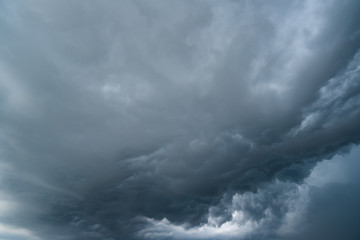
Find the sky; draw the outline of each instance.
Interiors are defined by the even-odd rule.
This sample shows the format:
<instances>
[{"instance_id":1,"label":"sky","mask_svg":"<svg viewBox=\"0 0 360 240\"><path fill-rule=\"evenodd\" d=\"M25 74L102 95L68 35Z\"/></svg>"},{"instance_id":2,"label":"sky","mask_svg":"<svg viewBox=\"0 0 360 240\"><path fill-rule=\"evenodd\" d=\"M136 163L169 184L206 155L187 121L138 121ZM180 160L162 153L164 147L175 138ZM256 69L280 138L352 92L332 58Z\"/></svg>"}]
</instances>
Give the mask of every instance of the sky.
<instances>
[{"instance_id":1,"label":"sky","mask_svg":"<svg viewBox=\"0 0 360 240\"><path fill-rule=\"evenodd\" d=\"M360 2L356 0L270 0L120 0L0 0L0 240L203 240L320 240L360 240L360 180L358 176L360 168Z\"/></svg>"}]
</instances>

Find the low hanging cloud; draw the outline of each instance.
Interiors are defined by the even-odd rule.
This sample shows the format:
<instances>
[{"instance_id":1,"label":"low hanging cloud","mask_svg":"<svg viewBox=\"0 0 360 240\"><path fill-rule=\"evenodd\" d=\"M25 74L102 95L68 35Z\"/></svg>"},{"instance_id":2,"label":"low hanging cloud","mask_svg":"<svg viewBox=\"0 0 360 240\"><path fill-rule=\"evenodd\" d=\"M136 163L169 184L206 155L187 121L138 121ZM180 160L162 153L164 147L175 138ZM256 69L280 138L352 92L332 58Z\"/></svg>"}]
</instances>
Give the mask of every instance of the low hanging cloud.
<instances>
[{"instance_id":1,"label":"low hanging cloud","mask_svg":"<svg viewBox=\"0 0 360 240\"><path fill-rule=\"evenodd\" d=\"M291 233L293 237L315 239L324 233L308 225L304 231L287 229L303 220L302 214L311 214L303 208L317 207L329 191L341 191L332 186L322 194L311 194L315 187L307 182L316 172L318 162L329 159L360 141L360 93L360 5L356 0L336 1L166 1L48 1L42 0L18 1L2 0L0 4L0 138L0 193L0 236L10 239L133 239L141 238L190 239L247 238L258 232L257 239L271 239ZM316 226L324 214L319 207L318 217L314 212L312 226ZM356 232L347 239L354 239Z\"/></svg>"},{"instance_id":2,"label":"low hanging cloud","mask_svg":"<svg viewBox=\"0 0 360 240\"><path fill-rule=\"evenodd\" d=\"M307 178L300 184L292 182L278 180L265 184L258 188L256 192L237 193L233 195L225 194L219 204L210 207L206 216L207 221L199 226L190 226L186 224L177 225L170 222L166 219L158 220L147 218L142 220L148 224L138 232L138 236L143 239L264 239L340 239L344 237L354 240L360 233L357 224L360 218L360 212L355 210L360 197L359 184L356 173L359 169L360 147L356 146L348 153L334 156L331 160L326 160L318 163Z\"/></svg>"}]
</instances>

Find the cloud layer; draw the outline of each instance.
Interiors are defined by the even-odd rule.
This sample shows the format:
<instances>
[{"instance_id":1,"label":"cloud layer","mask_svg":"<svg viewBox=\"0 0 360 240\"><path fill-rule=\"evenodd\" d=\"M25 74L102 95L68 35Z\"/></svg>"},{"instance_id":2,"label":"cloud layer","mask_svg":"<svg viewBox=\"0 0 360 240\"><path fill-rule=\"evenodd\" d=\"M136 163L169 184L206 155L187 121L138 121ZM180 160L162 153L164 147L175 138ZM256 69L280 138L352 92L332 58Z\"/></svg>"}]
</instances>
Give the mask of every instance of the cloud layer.
<instances>
[{"instance_id":1,"label":"cloud layer","mask_svg":"<svg viewBox=\"0 0 360 240\"><path fill-rule=\"evenodd\" d=\"M318 162L332 157L352 144L359 144L360 90L360 4L356 1L247 1L57 1L33 0L24 2L2 0L0 4L0 75L0 169L1 173L0 233L10 239L105 239L166 238L215 239L225 231L230 239L251 235L256 228L263 239L273 239L272 226L282 232L299 217L303 207L316 208L329 192L310 194L314 187L305 182L317 171L312 169ZM310 217L314 222L301 236L311 239L323 234L315 229L323 214L321 207L318 214ZM329 190L345 195L334 186Z\"/></svg>"},{"instance_id":2,"label":"cloud layer","mask_svg":"<svg viewBox=\"0 0 360 240\"><path fill-rule=\"evenodd\" d=\"M316 165L309 176L300 184L292 182L276 180L270 183L266 183L259 187L256 192L236 193L232 195L228 193L224 195L219 204L210 207L206 217L208 221L197 226L190 226L186 224L177 225L171 223L165 218L161 220L145 219L147 226L138 232L138 237L146 239L265 239L340 239L344 237L355 240L360 234L357 224L360 219L360 212L356 209L360 197L359 184L357 180L357 173L359 166L360 147L353 148L350 154L337 155L330 160L323 161Z\"/></svg>"}]
</instances>

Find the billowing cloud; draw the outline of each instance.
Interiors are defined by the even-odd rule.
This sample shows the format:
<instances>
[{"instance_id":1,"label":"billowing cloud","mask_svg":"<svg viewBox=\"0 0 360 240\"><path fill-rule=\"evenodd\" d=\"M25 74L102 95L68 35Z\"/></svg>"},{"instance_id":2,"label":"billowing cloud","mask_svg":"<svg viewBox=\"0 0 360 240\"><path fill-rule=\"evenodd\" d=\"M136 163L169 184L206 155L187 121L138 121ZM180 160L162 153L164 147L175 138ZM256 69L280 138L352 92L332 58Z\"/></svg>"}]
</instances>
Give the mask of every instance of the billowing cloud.
<instances>
[{"instance_id":1,"label":"billowing cloud","mask_svg":"<svg viewBox=\"0 0 360 240\"><path fill-rule=\"evenodd\" d=\"M4 0L0 2L0 96L0 149L1 175L0 228L8 235L18 231L23 238L56 239L132 239L145 237L190 238L217 238L223 234L230 238L251 235L255 228L266 239L271 239L274 229L283 229L303 213L291 208L303 209L309 200L316 207L324 196L309 194L312 188L305 183L318 162L332 157L360 140L359 116L360 88L360 4L356 1L245 1L98 1L57 1L31 0L27 2ZM313 227L320 221L314 216Z\"/></svg>"},{"instance_id":2,"label":"billowing cloud","mask_svg":"<svg viewBox=\"0 0 360 240\"><path fill-rule=\"evenodd\" d=\"M340 239L344 237L355 240L360 234L357 224L360 218L360 213L356 207L360 197L359 186L356 173L360 167L358 159L360 155L359 145L352 150L351 154L337 155L330 160L323 161L316 165L309 176L300 184L292 182L278 180L265 184L258 188L256 192L236 193L232 195L225 194L219 204L210 207L206 217L206 222L197 226L191 226L184 224L179 225L173 224L166 219L156 220L147 218L142 220L148 224L138 232L138 236L144 239L261 239Z\"/></svg>"}]
</instances>

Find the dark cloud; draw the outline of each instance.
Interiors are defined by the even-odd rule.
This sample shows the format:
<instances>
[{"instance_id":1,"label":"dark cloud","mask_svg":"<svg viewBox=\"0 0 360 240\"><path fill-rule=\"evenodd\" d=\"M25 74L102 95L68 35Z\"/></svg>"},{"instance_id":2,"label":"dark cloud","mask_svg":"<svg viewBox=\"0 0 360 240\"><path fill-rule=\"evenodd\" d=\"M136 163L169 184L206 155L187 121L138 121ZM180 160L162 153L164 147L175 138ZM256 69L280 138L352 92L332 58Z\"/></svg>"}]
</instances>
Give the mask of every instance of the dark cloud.
<instances>
[{"instance_id":1,"label":"dark cloud","mask_svg":"<svg viewBox=\"0 0 360 240\"><path fill-rule=\"evenodd\" d=\"M208 211L205 222L196 226L191 226L184 224L174 224L165 219L160 220L146 219L147 225L138 232L138 237L146 239L190 239L194 240L203 239L286 239L290 240L303 239L340 239L344 237L355 240L360 236L360 232L357 226L360 218L360 212L357 207L360 195L356 172L360 169L359 160L360 148L357 146L352 149L351 154L337 155L330 160L326 160L318 163L309 176L301 183L278 180L263 184L255 192L237 193L233 194L225 193L219 204L211 206Z\"/></svg>"},{"instance_id":2,"label":"dark cloud","mask_svg":"<svg viewBox=\"0 0 360 240\"><path fill-rule=\"evenodd\" d=\"M266 238L271 239L270 229L282 226L290 205L281 202L298 202L301 190L293 190L306 179L317 162L332 156L360 140L359 116L360 6L357 1L329 2L301 1L170 1L55 1L35 0L24 2L0 1L0 30L4 36L0 40L0 122L1 192L4 196L4 212L0 220L0 232L9 238L58 239L128 239L151 236L148 223L153 223L159 236L170 229L169 238L184 228L209 238L218 236L216 224L229 222L233 237L250 232L259 225ZM233 217L231 210L239 208L235 199L240 199L241 216ZM323 199L320 193L312 195L315 209ZM305 236L324 236L322 232L308 230ZM318 222L324 215L320 212L312 220ZM240 230L230 218L244 224ZM201 233L195 231L196 226L204 226Z\"/></svg>"}]
</instances>

